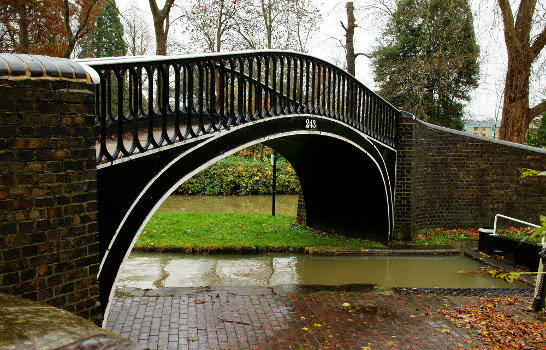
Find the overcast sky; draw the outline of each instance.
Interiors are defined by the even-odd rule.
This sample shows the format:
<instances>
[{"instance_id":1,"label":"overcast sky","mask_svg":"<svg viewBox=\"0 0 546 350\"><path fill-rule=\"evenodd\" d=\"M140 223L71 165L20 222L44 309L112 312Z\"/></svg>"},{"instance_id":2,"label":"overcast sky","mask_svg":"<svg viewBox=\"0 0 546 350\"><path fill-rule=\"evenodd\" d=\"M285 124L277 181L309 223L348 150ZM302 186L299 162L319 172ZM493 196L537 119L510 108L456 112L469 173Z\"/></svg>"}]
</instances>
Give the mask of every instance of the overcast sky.
<instances>
[{"instance_id":1,"label":"overcast sky","mask_svg":"<svg viewBox=\"0 0 546 350\"><path fill-rule=\"evenodd\" d=\"M465 111L476 119L489 119L498 116L500 121L500 109L502 105L502 93L504 85L504 76L506 69L506 50L499 16L496 12L496 0L471 0L475 30L480 48L480 85L472 94L472 98ZM314 0L322 15L320 29L312 39L309 46L310 54L326 60L343 67L344 53L337 40L343 40L344 32L340 25L340 20L346 22L345 1L327 0ZM366 16L366 12L362 10L370 0L353 0L355 8L355 17L359 26L355 33L355 52L371 52L377 43L377 39L381 34L381 29L376 22ZM376 90L369 58L358 56L356 64L356 75L358 79L372 90ZM115 0L122 13L133 4L142 10L143 17L149 24L153 33L152 23L148 0ZM538 93L533 94L537 99L545 94L543 89ZM162 4L164 0L158 0ZM174 26L183 24L179 23Z\"/></svg>"}]
</instances>

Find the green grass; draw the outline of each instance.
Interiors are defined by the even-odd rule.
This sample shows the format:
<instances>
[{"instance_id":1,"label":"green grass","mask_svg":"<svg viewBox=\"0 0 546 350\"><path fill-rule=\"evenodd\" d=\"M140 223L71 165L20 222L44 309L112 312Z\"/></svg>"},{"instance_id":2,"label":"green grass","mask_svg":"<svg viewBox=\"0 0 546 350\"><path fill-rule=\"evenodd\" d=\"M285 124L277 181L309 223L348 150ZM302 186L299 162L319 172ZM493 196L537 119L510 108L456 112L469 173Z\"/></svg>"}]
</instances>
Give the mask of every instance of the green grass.
<instances>
[{"instance_id":1,"label":"green grass","mask_svg":"<svg viewBox=\"0 0 546 350\"><path fill-rule=\"evenodd\" d=\"M412 242L417 245L431 245L431 246L447 244L454 241L469 240L478 240L479 234L478 229L446 229L437 228L433 229L424 230L417 234L417 235ZM499 227L497 230L497 234L501 236L509 237L521 240L532 232L532 227ZM532 242L538 242L542 239L538 237L530 240Z\"/></svg>"},{"instance_id":2,"label":"green grass","mask_svg":"<svg viewBox=\"0 0 546 350\"><path fill-rule=\"evenodd\" d=\"M432 245L430 246L443 245L448 244L454 241L469 240L477 240L479 235L478 229L452 229L450 230L446 229L436 228L434 229L423 230L422 232L418 233L412 242L417 245Z\"/></svg>"},{"instance_id":3,"label":"green grass","mask_svg":"<svg viewBox=\"0 0 546 350\"><path fill-rule=\"evenodd\" d=\"M530 235L534 230L534 228L530 227L521 227L517 228L513 227L501 227L497 230L497 234L501 235L499 236L504 236L516 239L521 240ZM538 236L530 239L529 238L529 242L534 242L536 243L541 242L542 238Z\"/></svg>"},{"instance_id":4,"label":"green grass","mask_svg":"<svg viewBox=\"0 0 546 350\"><path fill-rule=\"evenodd\" d=\"M284 248L290 250L300 250L309 246L326 246L337 247L370 248L384 247L381 243L320 233L300 225L296 222L294 217L278 215L274 217L264 214L201 213L167 213L155 213L139 237L135 245L135 249L142 250L156 250L160 251L169 250L195 252L213 251L219 249L232 249L237 250L243 247L253 246L260 250L272 250Z\"/></svg>"}]
</instances>

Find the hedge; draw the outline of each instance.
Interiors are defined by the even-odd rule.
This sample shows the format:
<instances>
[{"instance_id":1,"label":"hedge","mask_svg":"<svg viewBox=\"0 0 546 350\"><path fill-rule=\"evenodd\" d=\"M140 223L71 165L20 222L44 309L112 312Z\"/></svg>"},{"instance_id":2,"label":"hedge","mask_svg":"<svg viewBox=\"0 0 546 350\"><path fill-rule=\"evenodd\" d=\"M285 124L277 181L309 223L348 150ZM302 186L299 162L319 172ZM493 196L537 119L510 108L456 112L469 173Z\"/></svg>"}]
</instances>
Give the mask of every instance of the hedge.
<instances>
[{"instance_id":1,"label":"hedge","mask_svg":"<svg viewBox=\"0 0 546 350\"><path fill-rule=\"evenodd\" d=\"M234 155L218 162L194 176L179 187L176 191L177 194L223 195L236 195L271 194L272 173L272 169L271 165L268 161L251 158L244 158ZM297 194L300 189L299 181L295 172L288 162L282 158L277 161L277 193L284 194Z\"/></svg>"}]
</instances>

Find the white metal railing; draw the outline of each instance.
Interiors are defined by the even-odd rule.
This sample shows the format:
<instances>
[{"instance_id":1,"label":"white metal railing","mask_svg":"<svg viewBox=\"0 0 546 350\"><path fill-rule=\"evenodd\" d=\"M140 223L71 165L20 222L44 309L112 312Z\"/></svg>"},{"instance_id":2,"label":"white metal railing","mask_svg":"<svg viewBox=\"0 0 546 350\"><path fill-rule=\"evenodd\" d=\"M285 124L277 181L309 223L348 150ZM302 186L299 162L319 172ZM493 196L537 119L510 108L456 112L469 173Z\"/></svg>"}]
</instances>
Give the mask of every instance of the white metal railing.
<instances>
[{"instance_id":1,"label":"white metal railing","mask_svg":"<svg viewBox=\"0 0 546 350\"><path fill-rule=\"evenodd\" d=\"M495 217L493 231L492 235L497 235L496 233L497 225L497 221L499 217L516 222L527 225L533 227L537 228L541 226L537 225L521 220L507 216L500 214L496 214Z\"/></svg>"}]
</instances>

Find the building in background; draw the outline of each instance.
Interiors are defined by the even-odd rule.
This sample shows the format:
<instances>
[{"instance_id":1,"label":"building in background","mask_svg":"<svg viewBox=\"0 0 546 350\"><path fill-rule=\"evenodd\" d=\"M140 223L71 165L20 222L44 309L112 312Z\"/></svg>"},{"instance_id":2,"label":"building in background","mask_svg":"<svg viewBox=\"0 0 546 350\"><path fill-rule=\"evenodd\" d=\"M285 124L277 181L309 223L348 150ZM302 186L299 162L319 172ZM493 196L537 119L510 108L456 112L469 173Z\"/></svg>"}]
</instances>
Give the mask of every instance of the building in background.
<instances>
[{"instance_id":1,"label":"building in background","mask_svg":"<svg viewBox=\"0 0 546 350\"><path fill-rule=\"evenodd\" d=\"M495 121L494 119L480 120L474 120L468 119L470 120L464 120L464 131L469 133L475 135L481 136L489 138L498 139L498 137L501 121L499 120Z\"/></svg>"}]
</instances>

